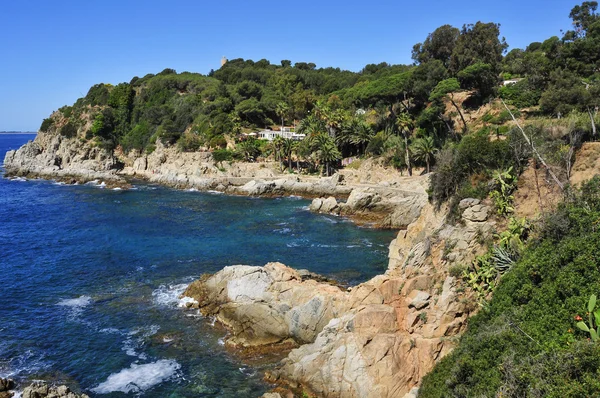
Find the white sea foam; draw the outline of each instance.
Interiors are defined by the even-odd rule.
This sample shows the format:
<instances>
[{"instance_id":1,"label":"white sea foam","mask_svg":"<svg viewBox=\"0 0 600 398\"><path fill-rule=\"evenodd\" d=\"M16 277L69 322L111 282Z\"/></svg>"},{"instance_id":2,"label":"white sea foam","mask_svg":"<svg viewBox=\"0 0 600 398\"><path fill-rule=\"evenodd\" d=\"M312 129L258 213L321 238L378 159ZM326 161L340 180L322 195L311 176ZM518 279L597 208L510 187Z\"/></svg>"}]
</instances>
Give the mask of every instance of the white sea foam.
<instances>
[{"instance_id":1,"label":"white sea foam","mask_svg":"<svg viewBox=\"0 0 600 398\"><path fill-rule=\"evenodd\" d=\"M192 305L197 304L198 304L198 301L190 297L185 296L178 300L178 307L185 308L189 307L188 306L188 303Z\"/></svg>"},{"instance_id":2,"label":"white sea foam","mask_svg":"<svg viewBox=\"0 0 600 398\"><path fill-rule=\"evenodd\" d=\"M56 305L69 307L75 309L80 309L85 307L91 304L92 302L91 296L83 295L77 298L69 299L64 299L58 302Z\"/></svg>"},{"instance_id":3,"label":"white sea foam","mask_svg":"<svg viewBox=\"0 0 600 398\"><path fill-rule=\"evenodd\" d=\"M172 378L176 377L181 365L174 360L163 359L158 361L146 364L133 364L128 368L123 369L117 373L111 374L107 379L96 387L91 390L98 394L105 394L113 392L121 392L125 393L136 392L141 392Z\"/></svg>"},{"instance_id":4,"label":"white sea foam","mask_svg":"<svg viewBox=\"0 0 600 398\"><path fill-rule=\"evenodd\" d=\"M180 303L180 297L188 286L188 284L179 284L175 285L162 285L157 289L152 292L153 302L158 305L167 306L178 306Z\"/></svg>"},{"instance_id":5,"label":"white sea foam","mask_svg":"<svg viewBox=\"0 0 600 398\"><path fill-rule=\"evenodd\" d=\"M127 333L126 338L121 349L128 355L131 356L137 357L142 360L147 360L147 354L138 352L138 351L142 349L146 342L147 338L157 333L161 326L155 325L146 326L134 329Z\"/></svg>"},{"instance_id":6,"label":"white sea foam","mask_svg":"<svg viewBox=\"0 0 600 398\"><path fill-rule=\"evenodd\" d=\"M84 184L87 185L97 185L99 184L99 180L94 180L90 181Z\"/></svg>"},{"instance_id":7,"label":"white sea foam","mask_svg":"<svg viewBox=\"0 0 600 398\"><path fill-rule=\"evenodd\" d=\"M197 192L199 191L195 188L191 188L186 191L190 192Z\"/></svg>"},{"instance_id":8,"label":"white sea foam","mask_svg":"<svg viewBox=\"0 0 600 398\"><path fill-rule=\"evenodd\" d=\"M100 188L104 189L106 186L106 184L103 180L101 183L96 186L99 188Z\"/></svg>"},{"instance_id":9,"label":"white sea foam","mask_svg":"<svg viewBox=\"0 0 600 398\"><path fill-rule=\"evenodd\" d=\"M224 192L213 190L208 190L207 193L218 195L222 195L223 193Z\"/></svg>"},{"instance_id":10,"label":"white sea foam","mask_svg":"<svg viewBox=\"0 0 600 398\"><path fill-rule=\"evenodd\" d=\"M26 182L27 180L26 178L22 177L17 177L10 179L11 181L22 182Z\"/></svg>"},{"instance_id":11,"label":"white sea foam","mask_svg":"<svg viewBox=\"0 0 600 398\"><path fill-rule=\"evenodd\" d=\"M119 191L123 189L119 187L115 187L114 189L113 187L113 191Z\"/></svg>"}]
</instances>

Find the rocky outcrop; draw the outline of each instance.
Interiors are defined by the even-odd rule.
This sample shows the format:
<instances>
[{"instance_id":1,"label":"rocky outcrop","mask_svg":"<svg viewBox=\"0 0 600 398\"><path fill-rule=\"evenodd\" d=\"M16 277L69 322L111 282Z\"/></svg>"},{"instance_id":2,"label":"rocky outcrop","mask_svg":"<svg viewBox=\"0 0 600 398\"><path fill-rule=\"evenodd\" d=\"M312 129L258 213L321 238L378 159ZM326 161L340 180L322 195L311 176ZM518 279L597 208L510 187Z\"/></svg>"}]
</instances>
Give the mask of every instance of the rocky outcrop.
<instances>
[{"instance_id":1,"label":"rocky outcrop","mask_svg":"<svg viewBox=\"0 0 600 398\"><path fill-rule=\"evenodd\" d=\"M0 378L0 398L9 398L13 396L15 394L10 390L14 390L15 386L15 382L11 379L5 378Z\"/></svg>"},{"instance_id":2,"label":"rocky outcrop","mask_svg":"<svg viewBox=\"0 0 600 398\"><path fill-rule=\"evenodd\" d=\"M422 179L420 187L411 187L412 191L389 186L359 187L352 189L346 201L337 201L333 196L315 198L309 207L311 211L315 212L347 216L365 223L370 223L382 228L404 229L418 219L428 199L426 191L427 179Z\"/></svg>"},{"instance_id":3,"label":"rocky outcrop","mask_svg":"<svg viewBox=\"0 0 600 398\"><path fill-rule=\"evenodd\" d=\"M22 393L22 398L90 398L85 394L77 394L70 391L69 387L64 385L58 386L50 386L46 383L42 382L35 382L24 389Z\"/></svg>"},{"instance_id":4,"label":"rocky outcrop","mask_svg":"<svg viewBox=\"0 0 600 398\"><path fill-rule=\"evenodd\" d=\"M455 225L446 224L443 212L436 212L430 204L425 203L415 221L390 244L390 264L387 272L346 291L315 281L303 281L297 272L281 264L272 263L262 267L235 266L226 268L213 276L190 286L186 294L195 298L204 313L215 316L228 327L232 334L229 341L235 344L265 344L278 343L290 338L302 345L290 352L277 368L268 374L268 379L321 396L332 397L415 397L421 379L437 361L453 349L455 338L466 328L466 320L476 308L471 296L449 271L452 266L470 260L482 250L480 243L490 236L494 225L488 216L470 217L478 221L465 218ZM486 206L475 199L462 202L463 214L482 214ZM313 200L313 208L333 207L333 199ZM354 200L368 206L369 201L357 195Z\"/></svg>"},{"instance_id":5,"label":"rocky outcrop","mask_svg":"<svg viewBox=\"0 0 600 398\"><path fill-rule=\"evenodd\" d=\"M72 138L67 138L55 132L44 133L40 131L35 139L17 150L8 151L5 156L4 165L7 176L14 175L24 176L33 175L42 177L63 179L72 178L77 181L104 180L108 182L125 182L117 173L119 166L118 160L107 151L87 141L76 137Z\"/></svg>"},{"instance_id":6,"label":"rocky outcrop","mask_svg":"<svg viewBox=\"0 0 600 398\"><path fill-rule=\"evenodd\" d=\"M316 336L330 320L340 315L345 308L344 293L339 287L326 283L320 283L312 279L304 280L300 273L280 263L269 263L263 267L243 266L229 266L209 278L192 283L183 294L196 300L200 309L204 315L214 317L233 332L226 343L236 346L251 346L282 343L293 341L299 343L312 342Z\"/></svg>"}]
</instances>

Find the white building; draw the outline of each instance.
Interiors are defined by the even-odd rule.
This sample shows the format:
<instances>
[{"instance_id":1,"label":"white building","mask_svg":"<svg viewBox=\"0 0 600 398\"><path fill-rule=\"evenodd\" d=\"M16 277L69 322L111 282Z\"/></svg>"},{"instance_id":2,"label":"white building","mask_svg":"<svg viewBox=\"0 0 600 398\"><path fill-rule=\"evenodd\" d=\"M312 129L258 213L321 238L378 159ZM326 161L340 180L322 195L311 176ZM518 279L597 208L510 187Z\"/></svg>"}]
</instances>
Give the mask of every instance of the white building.
<instances>
[{"instance_id":1,"label":"white building","mask_svg":"<svg viewBox=\"0 0 600 398\"><path fill-rule=\"evenodd\" d=\"M268 130L266 129L258 132L258 139L265 139L271 141L276 137L280 136L286 139L298 140L302 140L305 136L305 134L296 133L294 127L283 127L281 131L275 130Z\"/></svg>"}]
</instances>

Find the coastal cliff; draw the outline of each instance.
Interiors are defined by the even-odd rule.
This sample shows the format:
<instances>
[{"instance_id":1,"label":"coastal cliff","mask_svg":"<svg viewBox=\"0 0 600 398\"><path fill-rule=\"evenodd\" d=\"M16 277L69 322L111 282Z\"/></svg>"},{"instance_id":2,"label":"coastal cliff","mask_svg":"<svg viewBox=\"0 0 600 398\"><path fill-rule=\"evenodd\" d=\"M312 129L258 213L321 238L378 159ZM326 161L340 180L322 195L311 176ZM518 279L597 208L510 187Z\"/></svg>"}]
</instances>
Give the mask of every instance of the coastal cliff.
<instances>
[{"instance_id":1,"label":"coastal cliff","mask_svg":"<svg viewBox=\"0 0 600 398\"><path fill-rule=\"evenodd\" d=\"M450 275L451 266L468 261L483 250L475 236L485 239L491 236L495 223L487 218L490 208L476 201L465 201L462 205L462 223L452 226L445 222L444 211L436 212L430 204L425 205L416 219L390 244L390 263L386 273L346 290L311 280L304 280L297 272L279 263L271 263L262 267L230 266L210 277L192 283L184 294L194 299L197 307L207 316L213 316L231 331L226 343L233 346L260 346L292 341L297 347L268 375L267 379L324 397L392 397L413 396L422 377L433 368L434 364L452 350L459 335L465 330L467 318L477 309L473 296L455 276Z\"/></svg>"}]
</instances>

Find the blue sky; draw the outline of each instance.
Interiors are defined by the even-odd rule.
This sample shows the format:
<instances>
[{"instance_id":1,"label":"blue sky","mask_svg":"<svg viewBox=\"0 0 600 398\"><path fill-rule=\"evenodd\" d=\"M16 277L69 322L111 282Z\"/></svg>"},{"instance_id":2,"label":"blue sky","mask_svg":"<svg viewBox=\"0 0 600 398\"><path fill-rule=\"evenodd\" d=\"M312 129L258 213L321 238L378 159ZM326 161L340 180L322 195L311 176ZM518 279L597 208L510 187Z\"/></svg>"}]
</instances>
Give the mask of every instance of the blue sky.
<instances>
[{"instance_id":1,"label":"blue sky","mask_svg":"<svg viewBox=\"0 0 600 398\"><path fill-rule=\"evenodd\" d=\"M531 0L495 2L482 0L434 1L347 1L307 0L299 2L277 1L205 1L201 0L147 1L62 1L5 0L0 6L0 130L34 131L52 111L86 94L91 85L102 82L114 84L168 68L203 73L218 68L222 56L257 60L265 58L276 64L283 59L316 63L318 67L332 66L357 71L370 62L409 63L413 44L423 41L429 32L444 24L457 26L478 21L500 23L502 34L512 48L523 47L533 41L541 41L570 28L569 12L573 6L582 2L562 0Z\"/></svg>"}]
</instances>

